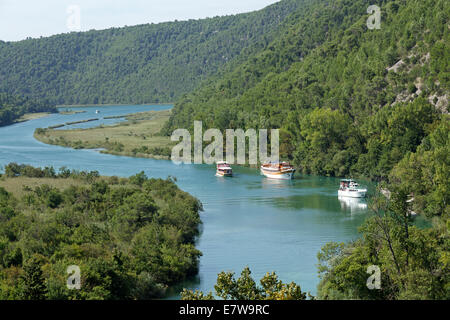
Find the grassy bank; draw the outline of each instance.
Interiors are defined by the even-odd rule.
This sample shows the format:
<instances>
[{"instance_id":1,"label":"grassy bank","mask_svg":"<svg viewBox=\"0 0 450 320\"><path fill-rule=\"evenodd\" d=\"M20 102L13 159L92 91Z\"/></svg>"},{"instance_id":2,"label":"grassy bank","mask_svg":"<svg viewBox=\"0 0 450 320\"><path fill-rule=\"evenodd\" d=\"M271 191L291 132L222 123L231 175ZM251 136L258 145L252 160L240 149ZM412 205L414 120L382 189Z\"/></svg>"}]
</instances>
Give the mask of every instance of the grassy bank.
<instances>
[{"instance_id":1,"label":"grassy bank","mask_svg":"<svg viewBox=\"0 0 450 320\"><path fill-rule=\"evenodd\" d=\"M59 114L64 115L72 115L76 114L85 113L88 111L84 110L77 110L75 111L69 110L67 111L60 111Z\"/></svg>"},{"instance_id":2,"label":"grassy bank","mask_svg":"<svg viewBox=\"0 0 450 320\"><path fill-rule=\"evenodd\" d=\"M45 117L51 114L52 113L46 112L42 112L38 113L29 113L25 114L15 121L16 122L23 122L35 119L37 119Z\"/></svg>"},{"instance_id":3,"label":"grassy bank","mask_svg":"<svg viewBox=\"0 0 450 320\"><path fill-rule=\"evenodd\" d=\"M82 186L88 184L79 179L69 178L62 179L48 178L40 178L24 177L10 178L2 177L0 180L0 188L4 188L8 192L12 194L17 198L20 198L29 192L28 190L37 188L43 185L48 185L54 188L60 189L64 189L70 186Z\"/></svg>"},{"instance_id":4,"label":"grassy bank","mask_svg":"<svg viewBox=\"0 0 450 320\"><path fill-rule=\"evenodd\" d=\"M115 125L98 127L86 129L62 130L53 130L63 125L57 125L50 128L36 130L34 135L37 140L49 144L57 145L79 149L104 149L100 152L111 154L146 158L169 159L171 151L171 147L172 143L169 137L159 135L159 131L170 117L171 110L165 110L161 111L151 111L127 115L124 117L128 120Z\"/></svg>"}]
</instances>

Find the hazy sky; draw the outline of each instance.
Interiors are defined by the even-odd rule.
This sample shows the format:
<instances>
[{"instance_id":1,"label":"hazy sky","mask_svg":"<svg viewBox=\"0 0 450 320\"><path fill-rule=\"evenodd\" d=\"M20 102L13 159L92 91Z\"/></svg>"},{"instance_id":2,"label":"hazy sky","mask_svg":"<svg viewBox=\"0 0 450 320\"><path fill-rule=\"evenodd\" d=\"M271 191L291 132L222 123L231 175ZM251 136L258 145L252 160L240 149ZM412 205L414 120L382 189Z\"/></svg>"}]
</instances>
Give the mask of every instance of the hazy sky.
<instances>
[{"instance_id":1,"label":"hazy sky","mask_svg":"<svg viewBox=\"0 0 450 320\"><path fill-rule=\"evenodd\" d=\"M256 10L279 1L276 0L136 0L0 0L0 40L9 41L15 41L31 37L45 36L79 30L84 31L92 29L100 29L148 23L155 23L167 21L194 19L246 12Z\"/></svg>"}]
</instances>

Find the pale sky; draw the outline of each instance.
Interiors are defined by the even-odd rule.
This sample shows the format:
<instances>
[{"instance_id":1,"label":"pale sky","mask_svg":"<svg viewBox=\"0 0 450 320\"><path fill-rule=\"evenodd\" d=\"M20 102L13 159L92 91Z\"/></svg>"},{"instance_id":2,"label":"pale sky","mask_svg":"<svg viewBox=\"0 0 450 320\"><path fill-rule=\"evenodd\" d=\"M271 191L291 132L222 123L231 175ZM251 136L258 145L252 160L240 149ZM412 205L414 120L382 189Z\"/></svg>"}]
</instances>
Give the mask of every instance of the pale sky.
<instances>
[{"instance_id":1,"label":"pale sky","mask_svg":"<svg viewBox=\"0 0 450 320\"><path fill-rule=\"evenodd\" d=\"M278 0L0 0L0 40L7 41L16 41L30 37L34 38L73 31L85 31L93 29L104 29L112 27L130 26L140 24L204 18L246 12L261 9L272 3L278 2Z\"/></svg>"}]
</instances>

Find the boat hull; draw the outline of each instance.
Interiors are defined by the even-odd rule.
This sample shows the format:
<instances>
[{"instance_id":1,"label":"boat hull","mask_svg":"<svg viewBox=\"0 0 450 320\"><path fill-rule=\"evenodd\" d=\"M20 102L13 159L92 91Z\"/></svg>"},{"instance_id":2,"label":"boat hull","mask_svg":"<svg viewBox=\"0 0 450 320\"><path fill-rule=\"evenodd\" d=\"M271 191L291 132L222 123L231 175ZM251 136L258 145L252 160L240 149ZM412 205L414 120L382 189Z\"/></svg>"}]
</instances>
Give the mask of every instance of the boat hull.
<instances>
[{"instance_id":1,"label":"boat hull","mask_svg":"<svg viewBox=\"0 0 450 320\"><path fill-rule=\"evenodd\" d=\"M339 190L338 192L338 196L341 197L359 198L363 198L366 196L367 190L363 189L354 191L344 190Z\"/></svg>"},{"instance_id":2,"label":"boat hull","mask_svg":"<svg viewBox=\"0 0 450 320\"><path fill-rule=\"evenodd\" d=\"M272 172L264 170L261 170L261 173L268 178L272 179L285 180L290 180L294 178L294 175L295 171L279 172Z\"/></svg>"},{"instance_id":3,"label":"boat hull","mask_svg":"<svg viewBox=\"0 0 450 320\"><path fill-rule=\"evenodd\" d=\"M216 172L216 176L221 177L231 177L234 175L231 173L226 173L220 172Z\"/></svg>"}]
</instances>

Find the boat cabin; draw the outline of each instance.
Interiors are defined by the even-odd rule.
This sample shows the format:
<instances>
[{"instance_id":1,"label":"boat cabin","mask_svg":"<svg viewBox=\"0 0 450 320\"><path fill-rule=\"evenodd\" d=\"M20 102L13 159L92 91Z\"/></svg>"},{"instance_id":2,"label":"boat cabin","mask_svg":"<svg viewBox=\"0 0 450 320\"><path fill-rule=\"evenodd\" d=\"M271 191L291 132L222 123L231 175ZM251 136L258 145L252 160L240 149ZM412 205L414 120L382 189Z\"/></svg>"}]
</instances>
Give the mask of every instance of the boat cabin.
<instances>
[{"instance_id":1,"label":"boat cabin","mask_svg":"<svg viewBox=\"0 0 450 320\"><path fill-rule=\"evenodd\" d=\"M356 183L356 181L352 179L342 179L340 183L340 189L347 189L354 188L358 187L358 183Z\"/></svg>"}]
</instances>

